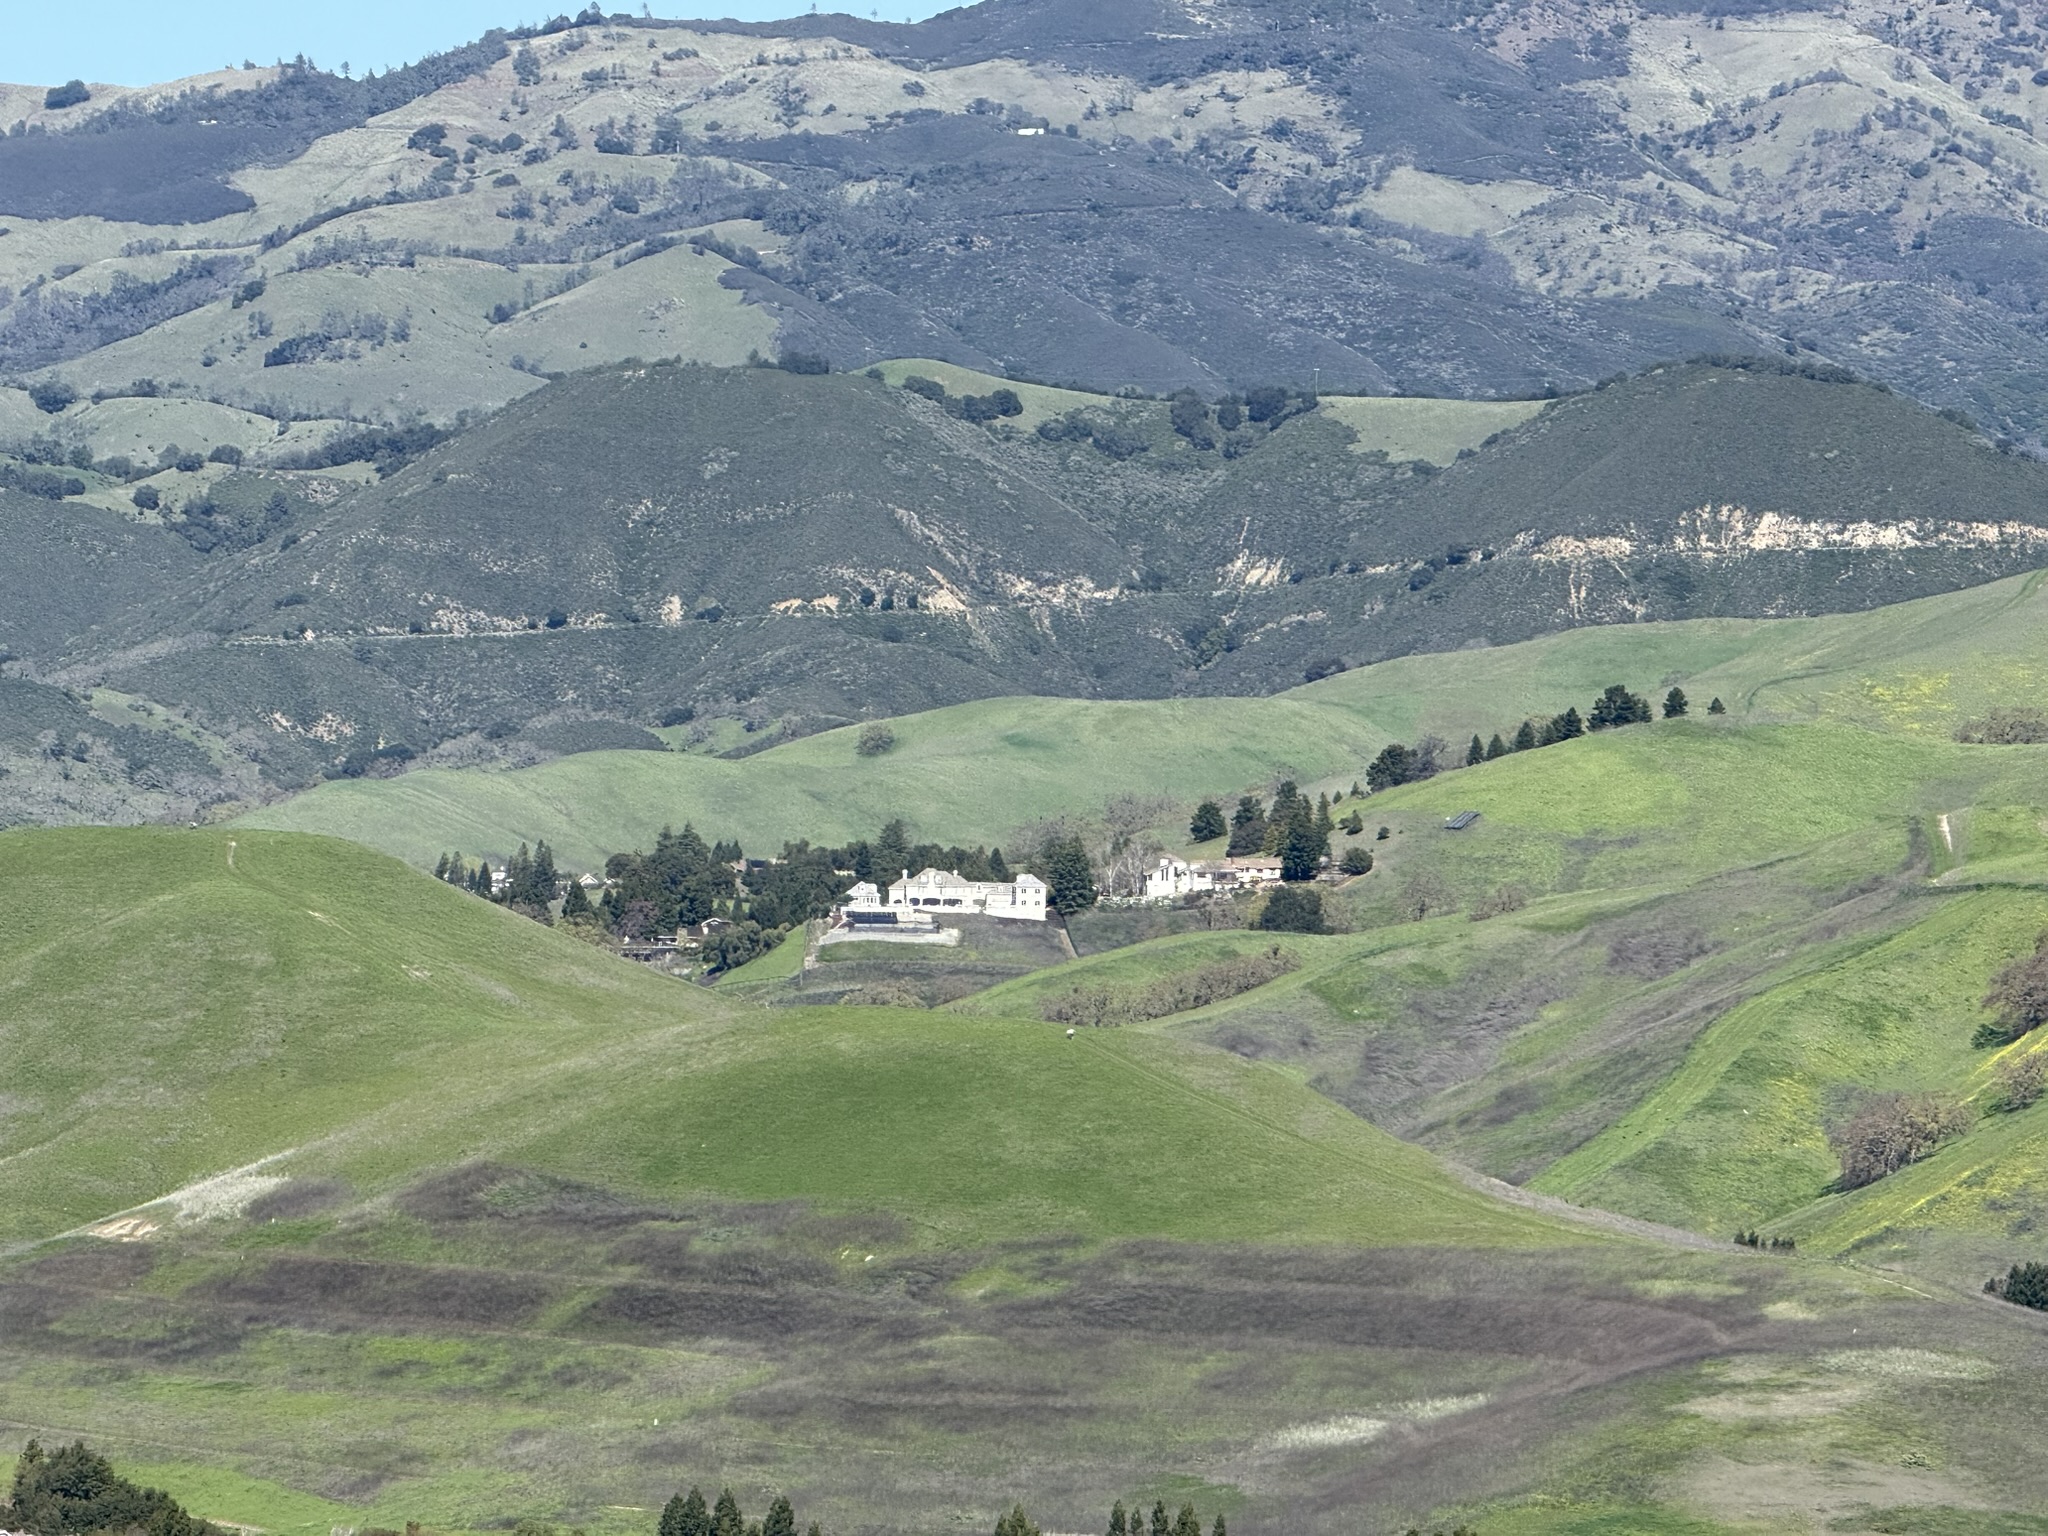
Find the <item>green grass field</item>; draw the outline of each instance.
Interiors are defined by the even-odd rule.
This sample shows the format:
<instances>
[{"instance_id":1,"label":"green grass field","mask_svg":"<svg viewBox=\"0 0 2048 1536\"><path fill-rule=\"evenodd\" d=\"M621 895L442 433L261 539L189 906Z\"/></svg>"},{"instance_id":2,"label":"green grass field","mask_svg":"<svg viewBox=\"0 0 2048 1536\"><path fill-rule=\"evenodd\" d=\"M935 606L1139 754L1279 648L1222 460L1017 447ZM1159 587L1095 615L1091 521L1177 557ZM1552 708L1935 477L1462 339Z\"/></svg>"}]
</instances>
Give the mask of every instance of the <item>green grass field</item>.
<instances>
[{"instance_id":1,"label":"green grass field","mask_svg":"<svg viewBox=\"0 0 2048 1536\"><path fill-rule=\"evenodd\" d=\"M691 1192L896 1209L933 1240L958 1243L1056 1230L1099 1236L1261 1236L1370 1242L1548 1240L1553 1229L1462 1190L1427 1158L1282 1078L1205 1049L1139 1036L1068 1039L1047 1025L845 1010L757 1013L618 961L347 844L281 834L84 831L7 833L0 850L27 883L26 919L2 943L10 1105L0 1148L13 1176L4 1237L45 1238L266 1158L266 1175L341 1177L360 1190L393 1188L431 1168L490 1156L640 1194ZM1116 1109L1136 1098L1152 1106L1135 1136ZM788 1125L788 1136L752 1136L748 1125ZM128 1117L163 1108L140 1136Z\"/></svg>"},{"instance_id":2,"label":"green grass field","mask_svg":"<svg viewBox=\"0 0 2048 1536\"><path fill-rule=\"evenodd\" d=\"M1694 787L1661 775L1634 781L1627 802L1582 779L1560 790L1555 759L1543 775L1551 819L1589 829L1707 818L1731 850L1782 846L1779 834L1808 814L1843 822L1842 789L1876 774L1901 804L1904 784L1938 781L1950 763L1970 779L1979 773L1946 739L1960 721L2031 694L2048 671L2048 589L2036 575L1869 613L1797 620L1696 622L1583 629L1515 646L1406 658L1350 672L1272 698L1105 702L1044 698L991 699L897 720L898 747L880 758L859 758L851 729L817 735L735 761L643 752L582 754L513 773L426 770L383 781L340 781L246 816L243 824L346 836L423 865L451 847L501 860L520 842L545 837L573 866L595 866L609 853L649 843L662 824L687 820L767 852L799 836L822 842L868 834L894 814L933 840L997 841L1034 818L1095 811L1111 795L1230 796L1289 777L1320 788L1347 789L1381 745L1435 730L1455 743L1587 702L1617 679L1660 699L1667 677L1686 688L1699 731L1735 724L1791 723L1859 727L1849 734L1790 735L1760 762L1773 782L1761 835L1714 802L1705 778L1733 764L1712 758ZM1730 707L1727 721L1708 721L1704 706L1717 695ZM1460 774L1440 781L1443 793L1485 781Z\"/></svg>"}]
</instances>

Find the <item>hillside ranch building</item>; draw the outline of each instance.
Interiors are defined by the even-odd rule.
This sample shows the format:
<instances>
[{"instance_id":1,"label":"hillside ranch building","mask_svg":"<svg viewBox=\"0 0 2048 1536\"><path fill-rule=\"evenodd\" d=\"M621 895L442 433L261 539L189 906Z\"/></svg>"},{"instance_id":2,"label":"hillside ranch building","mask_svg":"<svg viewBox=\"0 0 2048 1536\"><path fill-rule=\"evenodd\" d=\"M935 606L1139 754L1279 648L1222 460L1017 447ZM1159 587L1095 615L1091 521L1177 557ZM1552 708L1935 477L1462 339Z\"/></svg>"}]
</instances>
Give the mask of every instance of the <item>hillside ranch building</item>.
<instances>
[{"instance_id":1,"label":"hillside ranch building","mask_svg":"<svg viewBox=\"0 0 2048 1536\"><path fill-rule=\"evenodd\" d=\"M1239 857L1197 862L1167 856L1160 858L1156 868L1146 874L1144 900L1150 902L1171 902L1185 897L1259 886L1280 881L1283 862L1276 857L1264 856Z\"/></svg>"},{"instance_id":2,"label":"hillside ranch building","mask_svg":"<svg viewBox=\"0 0 2048 1536\"><path fill-rule=\"evenodd\" d=\"M956 872L928 868L913 876L907 871L883 893L871 882L858 882L842 900L842 909L851 922L891 921L897 915L929 915L968 914L1041 922L1048 916L1046 883L1025 871L1009 882L969 881Z\"/></svg>"}]
</instances>

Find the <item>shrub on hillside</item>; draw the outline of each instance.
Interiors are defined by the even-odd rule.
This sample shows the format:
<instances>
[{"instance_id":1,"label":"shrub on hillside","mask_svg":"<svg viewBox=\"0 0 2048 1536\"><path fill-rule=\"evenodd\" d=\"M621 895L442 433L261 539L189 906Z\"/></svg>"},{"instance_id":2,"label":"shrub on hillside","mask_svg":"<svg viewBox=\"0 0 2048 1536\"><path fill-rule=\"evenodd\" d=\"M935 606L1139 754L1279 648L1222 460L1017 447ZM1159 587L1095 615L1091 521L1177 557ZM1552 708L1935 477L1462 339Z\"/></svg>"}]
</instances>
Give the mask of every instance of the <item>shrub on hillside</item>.
<instances>
[{"instance_id":1,"label":"shrub on hillside","mask_svg":"<svg viewBox=\"0 0 2048 1536\"><path fill-rule=\"evenodd\" d=\"M91 100L91 92L80 79L73 79L63 84L47 90L44 99L45 110L62 110Z\"/></svg>"},{"instance_id":2,"label":"shrub on hillside","mask_svg":"<svg viewBox=\"0 0 2048 1536\"><path fill-rule=\"evenodd\" d=\"M1954 731L1954 739L1962 743L2007 745L2048 743L2048 714L2029 708L1994 709L1982 717L1965 722Z\"/></svg>"},{"instance_id":3,"label":"shrub on hillside","mask_svg":"<svg viewBox=\"0 0 2048 1536\"><path fill-rule=\"evenodd\" d=\"M1371 851L1361 846L1355 846L1345 851L1339 865L1340 871L1347 876L1355 876L1369 873L1375 864Z\"/></svg>"},{"instance_id":4,"label":"shrub on hillside","mask_svg":"<svg viewBox=\"0 0 2048 1536\"><path fill-rule=\"evenodd\" d=\"M891 727L886 722L872 722L863 727L859 735L856 748L858 754L866 758L886 754L896 743L896 738Z\"/></svg>"},{"instance_id":5,"label":"shrub on hillside","mask_svg":"<svg viewBox=\"0 0 2048 1536\"><path fill-rule=\"evenodd\" d=\"M1319 934L1331 932L1320 892L1309 886L1284 885L1269 894L1256 926L1267 931Z\"/></svg>"},{"instance_id":6,"label":"shrub on hillside","mask_svg":"<svg viewBox=\"0 0 2048 1536\"><path fill-rule=\"evenodd\" d=\"M1264 953L1231 958L1137 987L1079 987L1042 1003L1041 1016L1050 1022L1101 1027L1138 1022L1192 1010L1254 989L1298 967L1296 956L1276 945Z\"/></svg>"},{"instance_id":7,"label":"shrub on hillside","mask_svg":"<svg viewBox=\"0 0 2048 1536\"><path fill-rule=\"evenodd\" d=\"M1526 905L1527 896L1519 886L1504 884L1483 895L1474 905L1469 914L1470 920L1477 922L1516 911Z\"/></svg>"},{"instance_id":8,"label":"shrub on hillside","mask_svg":"<svg viewBox=\"0 0 2048 1536\"><path fill-rule=\"evenodd\" d=\"M41 411L47 414L58 414L78 399L77 391L63 381L47 380L32 384L28 391L31 402Z\"/></svg>"},{"instance_id":9,"label":"shrub on hillside","mask_svg":"<svg viewBox=\"0 0 2048 1536\"><path fill-rule=\"evenodd\" d=\"M1843 1125L1830 1132L1829 1139L1840 1161L1839 1188L1846 1190L1863 1187L1929 1155L1968 1128L1971 1116L1968 1107L1937 1093L1889 1093L1872 1098Z\"/></svg>"},{"instance_id":10,"label":"shrub on hillside","mask_svg":"<svg viewBox=\"0 0 2048 1536\"><path fill-rule=\"evenodd\" d=\"M2048 1053L2032 1051L2026 1054L2006 1058L1997 1065L1991 1102L1993 1108L2006 1112L2014 1112L2027 1107L2039 1100L2048 1088Z\"/></svg>"},{"instance_id":11,"label":"shrub on hillside","mask_svg":"<svg viewBox=\"0 0 2048 1536\"><path fill-rule=\"evenodd\" d=\"M2019 1039L2048 1021L2048 930L2042 931L2032 952L2007 964L1996 974L1980 1006L1993 1011L1996 1018L1979 1026L1972 1042L1977 1045L2003 1045Z\"/></svg>"}]
</instances>

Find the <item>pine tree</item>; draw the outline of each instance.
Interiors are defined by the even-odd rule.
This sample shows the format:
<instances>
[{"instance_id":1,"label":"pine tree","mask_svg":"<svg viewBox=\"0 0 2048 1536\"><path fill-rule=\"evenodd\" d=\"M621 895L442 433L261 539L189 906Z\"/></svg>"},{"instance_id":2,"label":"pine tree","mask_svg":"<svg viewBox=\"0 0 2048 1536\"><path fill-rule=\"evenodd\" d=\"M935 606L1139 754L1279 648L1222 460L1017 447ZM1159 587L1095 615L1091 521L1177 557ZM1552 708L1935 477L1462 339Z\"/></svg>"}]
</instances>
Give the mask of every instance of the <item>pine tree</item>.
<instances>
[{"instance_id":1,"label":"pine tree","mask_svg":"<svg viewBox=\"0 0 2048 1536\"><path fill-rule=\"evenodd\" d=\"M551 849L545 840L540 840L536 846L530 878L530 897L536 904L545 905L551 903L554 899L559 878Z\"/></svg>"},{"instance_id":2,"label":"pine tree","mask_svg":"<svg viewBox=\"0 0 2048 1536\"><path fill-rule=\"evenodd\" d=\"M728 1486L722 1490L713 1512L710 1536L745 1536L744 1524L736 1499Z\"/></svg>"},{"instance_id":3,"label":"pine tree","mask_svg":"<svg viewBox=\"0 0 2048 1536\"><path fill-rule=\"evenodd\" d=\"M1197 805L1189 825L1189 839L1197 843L1209 841L1224 835L1228 828L1221 808L1215 801L1206 800Z\"/></svg>"},{"instance_id":4,"label":"pine tree","mask_svg":"<svg viewBox=\"0 0 2048 1536\"><path fill-rule=\"evenodd\" d=\"M1170 1536L1170 1523L1163 1500L1155 1503L1150 1519L1150 1528L1151 1536Z\"/></svg>"},{"instance_id":5,"label":"pine tree","mask_svg":"<svg viewBox=\"0 0 2048 1536\"><path fill-rule=\"evenodd\" d=\"M584 888L579 880L572 879L568 884L562 907L562 916L565 921L572 919L591 915L592 909Z\"/></svg>"},{"instance_id":6,"label":"pine tree","mask_svg":"<svg viewBox=\"0 0 2048 1536\"><path fill-rule=\"evenodd\" d=\"M1504 741L1500 734L1496 731L1490 739L1485 750L1485 758L1490 761L1507 755L1510 749Z\"/></svg>"},{"instance_id":7,"label":"pine tree","mask_svg":"<svg viewBox=\"0 0 2048 1536\"><path fill-rule=\"evenodd\" d=\"M711 1536L711 1519L700 1489L693 1485L687 1496L680 1494L673 1496L662 1512L657 1536Z\"/></svg>"},{"instance_id":8,"label":"pine tree","mask_svg":"<svg viewBox=\"0 0 2048 1536\"><path fill-rule=\"evenodd\" d=\"M1267 817L1261 802L1253 796L1241 797L1231 819L1231 828L1227 854L1234 857L1257 853L1263 845L1267 828Z\"/></svg>"},{"instance_id":9,"label":"pine tree","mask_svg":"<svg viewBox=\"0 0 2048 1536\"><path fill-rule=\"evenodd\" d=\"M1726 713L1725 707L1717 695L1711 701L1707 711L1711 715L1722 715Z\"/></svg>"},{"instance_id":10,"label":"pine tree","mask_svg":"<svg viewBox=\"0 0 2048 1536\"><path fill-rule=\"evenodd\" d=\"M448 855L445 851L440 856L433 872L434 879L445 881L448 875L449 861Z\"/></svg>"},{"instance_id":11,"label":"pine tree","mask_svg":"<svg viewBox=\"0 0 2048 1536\"><path fill-rule=\"evenodd\" d=\"M778 1495L772 1502L761 1527L762 1536L796 1536L796 1524L792 1505L786 1496Z\"/></svg>"},{"instance_id":12,"label":"pine tree","mask_svg":"<svg viewBox=\"0 0 2048 1536\"><path fill-rule=\"evenodd\" d=\"M1533 749L1540 744L1533 722L1525 719L1515 734L1510 750L1517 752Z\"/></svg>"},{"instance_id":13,"label":"pine tree","mask_svg":"<svg viewBox=\"0 0 2048 1536\"><path fill-rule=\"evenodd\" d=\"M1039 1527L1031 1521L1020 1504L1015 1506L1009 1514L999 1517L994 1536L1042 1536Z\"/></svg>"},{"instance_id":14,"label":"pine tree","mask_svg":"<svg viewBox=\"0 0 2048 1536\"><path fill-rule=\"evenodd\" d=\"M1107 1536L1127 1536L1126 1510L1120 1499L1113 1506L1108 1528Z\"/></svg>"},{"instance_id":15,"label":"pine tree","mask_svg":"<svg viewBox=\"0 0 2048 1536\"><path fill-rule=\"evenodd\" d=\"M1327 793L1319 796L1315 820L1316 829L1323 836L1327 847L1327 838L1334 829L1334 823L1331 813L1331 802Z\"/></svg>"},{"instance_id":16,"label":"pine tree","mask_svg":"<svg viewBox=\"0 0 2048 1536\"><path fill-rule=\"evenodd\" d=\"M876 868L876 882L885 886L901 878L911 860L906 824L899 817L885 824L873 847L873 857Z\"/></svg>"},{"instance_id":17,"label":"pine tree","mask_svg":"<svg viewBox=\"0 0 2048 1536\"><path fill-rule=\"evenodd\" d=\"M1181 1507L1172 1529L1172 1536L1202 1536L1199 1520L1192 1504L1185 1504Z\"/></svg>"},{"instance_id":18,"label":"pine tree","mask_svg":"<svg viewBox=\"0 0 2048 1536\"><path fill-rule=\"evenodd\" d=\"M1301 881L1312 879L1329 851L1329 834L1321 829L1304 801L1296 799L1289 820L1282 829L1277 849L1281 859L1283 881Z\"/></svg>"},{"instance_id":19,"label":"pine tree","mask_svg":"<svg viewBox=\"0 0 2048 1536\"><path fill-rule=\"evenodd\" d=\"M1216 1518L1213 1529L1212 1536L1227 1536L1227 1530L1224 1516L1220 1511Z\"/></svg>"},{"instance_id":20,"label":"pine tree","mask_svg":"<svg viewBox=\"0 0 2048 1536\"><path fill-rule=\"evenodd\" d=\"M460 850L456 850L451 856L449 867L444 877L449 883L461 886L466 882L467 873Z\"/></svg>"},{"instance_id":21,"label":"pine tree","mask_svg":"<svg viewBox=\"0 0 2048 1536\"><path fill-rule=\"evenodd\" d=\"M995 847L990 852L989 859L990 879L998 883L1008 883L1012 877L1000 847Z\"/></svg>"},{"instance_id":22,"label":"pine tree","mask_svg":"<svg viewBox=\"0 0 2048 1536\"><path fill-rule=\"evenodd\" d=\"M1046 849L1048 903L1064 917L1093 906L1098 896L1089 859L1079 837L1075 836L1053 843Z\"/></svg>"},{"instance_id":23,"label":"pine tree","mask_svg":"<svg viewBox=\"0 0 2048 1536\"><path fill-rule=\"evenodd\" d=\"M1485 748L1476 732L1471 739L1466 758L1466 766L1475 766L1483 762L1486 756Z\"/></svg>"},{"instance_id":24,"label":"pine tree","mask_svg":"<svg viewBox=\"0 0 2048 1536\"><path fill-rule=\"evenodd\" d=\"M1674 686L1668 692L1663 704L1662 713L1664 718L1668 719L1684 717L1688 711L1688 700L1682 689Z\"/></svg>"}]
</instances>

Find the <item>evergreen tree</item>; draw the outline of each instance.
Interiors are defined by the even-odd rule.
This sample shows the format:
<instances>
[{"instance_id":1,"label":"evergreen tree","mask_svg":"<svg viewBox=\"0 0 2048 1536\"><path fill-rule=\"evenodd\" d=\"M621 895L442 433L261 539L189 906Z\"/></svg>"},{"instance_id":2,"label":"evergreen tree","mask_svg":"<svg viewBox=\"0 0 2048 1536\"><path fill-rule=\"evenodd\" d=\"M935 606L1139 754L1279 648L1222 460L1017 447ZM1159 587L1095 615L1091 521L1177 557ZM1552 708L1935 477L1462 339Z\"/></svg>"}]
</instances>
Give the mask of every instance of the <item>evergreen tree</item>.
<instances>
[{"instance_id":1,"label":"evergreen tree","mask_svg":"<svg viewBox=\"0 0 2048 1536\"><path fill-rule=\"evenodd\" d=\"M1214 1523L1212 1536L1227 1536L1227 1530L1224 1515L1219 1512Z\"/></svg>"},{"instance_id":2,"label":"evergreen tree","mask_svg":"<svg viewBox=\"0 0 2048 1536\"><path fill-rule=\"evenodd\" d=\"M1518 752L1532 749L1539 745L1537 733L1532 721L1525 719L1515 734L1510 750Z\"/></svg>"},{"instance_id":3,"label":"evergreen tree","mask_svg":"<svg viewBox=\"0 0 2048 1536\"><path fill-rule=\"evenodd\" d=\"M1150 1528L1151 1536L1170 1536L1170 1523L1163 1500L1155 1503L1150 1520Z\"/></svg>"},{"instance_id":4,"label":"evergreen tree","mask_svg":"<svg viewBox=\"0 0 2048 1536\"><path fill-rule=\"evenodd\" d=\"M544 905L552 902L555 896L559 878L552 851L545 840L540 840L536 845L531 876L531 889L534 901Z\"/></svg>"},{"instance_id":5,"label":"evergreen tree","mask_svg":"<svg viewBox=\"0 0 2048 1536\"><path fill-rule=\"evenodd\" d=\"M1374 759L1367 769L1367 783L1373 791L1382 791L1408 782L1415 776L1418 764L1415 750L1401 743L1390 743Z\"/></svg>"},{"instance_id":6,"label":"evergreen tree","mask_svg":"<svg viewBox=\"0 0 2048 1536\"><path fill-rule=\"evenodd\" d=\"M1568 707L1567 711L1551 719L1544 728L1540 744L1547 746L1578 738L1584 734L1584 724L1575 707Z\"/></svg>"},{"instance_id":7,"label":"evergreen tree","mask_svg":"<svg viewBox=\"0 0 2048 1536\"><path fill-rule=\"evenodd\" d=\"M991 880L998 883L1009 883L1012 877L1000 847L996 847L991 850L988 860Z\"/></svg>"},{"instance_id":8,"label":"evergreen tree","mask_svg":"<svg viewBox=\"0 0 2048 1536\"><path fill-rule=\"evenodd\" d=\"M906 824L899 818L890 820L883 828L873 847L873 858L876 869L875 879L878 884L885 886L901 878L912 862Z\"/></svg>"},{"instance_id":9,"label":"evergreen tree","mask_svg":"<svg viewBox=\"0 0 2048 1536\"><path fill-rule=\"evenodd\" d=\"M1064 917L1093 906L1098 896L1089 859L1080 839L1076 836L1053 842L1045 851L1048 903Z\"/></svg>"},{"instance_id":10,"label":"evergreen tree","mask_svg":"<svg viewBox=\"0 0 2048 1536\"><path fill-rule=\"evenodd\" d=\"M1722 715L1726 713L1725 707L1717 695L1711 701L1708 708L1709 715Z\"/></svg>"},{"instance_id":11,"label":"evergreen tree","mask_svg":"<svg viewBox=\"0 0 2048 1536\"><path fill-rule=\"evenodd\" d=\"M736 1499L728 1486L723 1489L714 1509L712 1519L711 1536L745 1536L744 1523Z\"/></svg>"},{"instance_id":12,"label":"evergreen tree","mask_svg":"<svg viewBox=\"0 0 2048 1536\"><path fill-rule=\"evenodd\" d=\"M1466 758L1466 766L1476 766L1486 760L1486 750L1479 736L1476 732L1471 739Z\"/></svg>"},{"instance_id":13,"label":"evergreen tree","mask_svg":"<svg viewBox=\"0 0 2048 1536\"><path fill-rule=\"evenodd\" d=\"M433 872L434 879L445 881L448 877L449 857L445 851L440 856Z\"/></svg>"},{"instance_id":14,"label":"evergreen tree","mask_svg":"<svg viewBox=\"0 0 2048 1536\"><path fill-rule=\"evenodd\" d=\"M589 916L593 913L586 892L579 880L572 879L568 884L562 907L561 915L565 921Z\"/></svg>"},{"instance_id":15,"label":"evergreen tree","mask_svg":"<svg viewBox=\"0 0 2048 1536\"><path fill-rule=\"evenodd\" d=\"M1172 1536L1202 1536L1199 1520L1192 1504L1183 1504L1175 1520L1172 1530Z\"/></svg>"},{"instance_id":16,"label":"evergreen tree","mask_svg":"<svg viewBox=\"0 0 2048 1536\"><path fill-rule=\"evenodd\" d=\"M1297 817L1308 811L1308 805L1294 781L1288 779L1279 785L1268 813L1266 831L1259 850L1262 854L1273 855L1280 853Z\"/></svg>"},{"instance_id":17,"label":"evergreen tree","mask_svg":"<svg viewBox=\"0 0 2048 1536\"><path fill-rule=\"evenodd\" d=\"M762 1536L796 1536L796 1524L792 1505L786 1496L778 1495L772 1502L761 1527Z\"/></svg>"},{"instance_id":18,"label":"evergreen tree","mask_svg":"<svg viewBox=\"0 0 2048 1536\"><path fill-rule=\"evenodd\" d=\"M451 854L449 865L444 877L449 883L460 886L464 885L467 879L467 872L460 849Z\"/></svg>"},{"instance_id":19,"label":"evergreen tree","mask_svg":"<svg viewBox=\"0 0 2048 1536\"><path fill-rule=\"evenodd\" d=\"M1510 749L1497 731L1490 739L1485 750L1485 758L1490 761L1506 756Z\"/></svg>"},{"instance_id":20,"label":"evergreen tree","mask_svg":"<svg viewBox=\"0 0 2048 1536\"><path fill-rule=\"evenodd\" d=\"M1297 801L1294 812L1285 827L1277 850L1281 858L1283 881L1302 881L1312 879L1329 851L1329 834L1321 830L1304 802Z\"/></svg>"},{"instance_id":21,"label":"evergreen tree","mask_svg":"<svg viewBox=\"0 0 2048 1536\"><path fill-rule=\"evenodd\" d=\"M1221 808L1214 800L1204 800L1195 810L1189 826L1189 840L1199 843L1212 840L1225 834L1227 827Z\"/></svg>"},{"instance_id":22,"label":"evergreen tree","mask_svg":"<svg viewBox=\"0 0 2048 1536\"><path fill-rule=\"evenodd\" d=\"M1107 1536L1128 1536L1126 1514L1124 1504L1119 1500L1113 1506L1108 1528Z\"/></svg>"},{"instance_id":23,"label":"evergreen tree","mask_svg":"<svg viewBox=\"0 0 2048 1536\"><path fill-rule=\"evenodd\" d=\"M470 888L472 892L487 899L491 897L493 890L493 881L491 868L486 860L480 860L474 873Z\"/></svg>"},{"instance_id":24,"label":"evergreen tree","mask_svg":"<svg viewBox=\"0 0 2048 1536\"><path fill-rule=\"evenodd\" d=\"M1031 1521L1020 1504L1013 1507L1010 1513L999 1517L995 1530L995 1536L1042 1536L1039 1527Z\"/></svg>"},{"instance_id":25,"label":"evergreen tree","mask_svg":"<svg viewBox=\"0 0 2048 1536\"><path fill-rule=\"evenodd\" d=\"M1231 819L1231 828L1227 855L1233 857L1255 854L1262 848L1267 828L1267 817L1261 802L1254 797L1245 796L1240 799Z\"/></svg>"},{"instance_id":26,"label":"evergreen tree","mask_svg":"<svg viewBox=\"0 0 2048 1536\"><path fill-rule=\"evenodd\" d=\"M1664 718L1668 719L1684 717L1688 711L1688 700L1682 689L1675 686L1668 692L1663 704L1662 713Z\"/></svg>"},{"instance_id":27,"label":"evergreen tree","mask_svg":"<svg viewBox=\"0 0 2048 1536\"><path fill-rule=\"evenodd\" d=\"M663 1509L658 1529L658 1536L711 1536L711 1519L700 1489L693 1486L686 1497L679 1493L671 1498Z\"/></svg>"},{"instance_id":28,"label":"evergreen tree","mask_svg":"<svg viewBox=\"0 0 2048 1536\"><path fill-rule=\"evenodd\" d=\"M1331 813L1331 801L1327 793L1319 796L1315 820L1316 828L1324 838L1326 847L1328 835L1335 829Z\"/></svg>"},{"instance_id":29,"label":"evergreen tree","mask_svg":"<svg viewBox=\"0 0 2048 1536\"><path fill-rule=\"evenodd\" d=\"M1321 896L1312 886L1284 885L1269 892L1256 926L1263 930L1286 932L1325 933L1329 931ZM1155 1521L1154 1532L1160 1528Z\"/></svg>"},{"instance_id":30,"label":"evergreen tree","mask_svg":"<svg viewBox=\"0 0 2048 1536\"><path fill-rule=\"evenodd\" d=\"M1629 691L1623 684L1610 684L1592 706L1587 722L1590 728L1595 731L1647 722L1652 718L1648 700Z\"/></svg>"}]
</instances>

